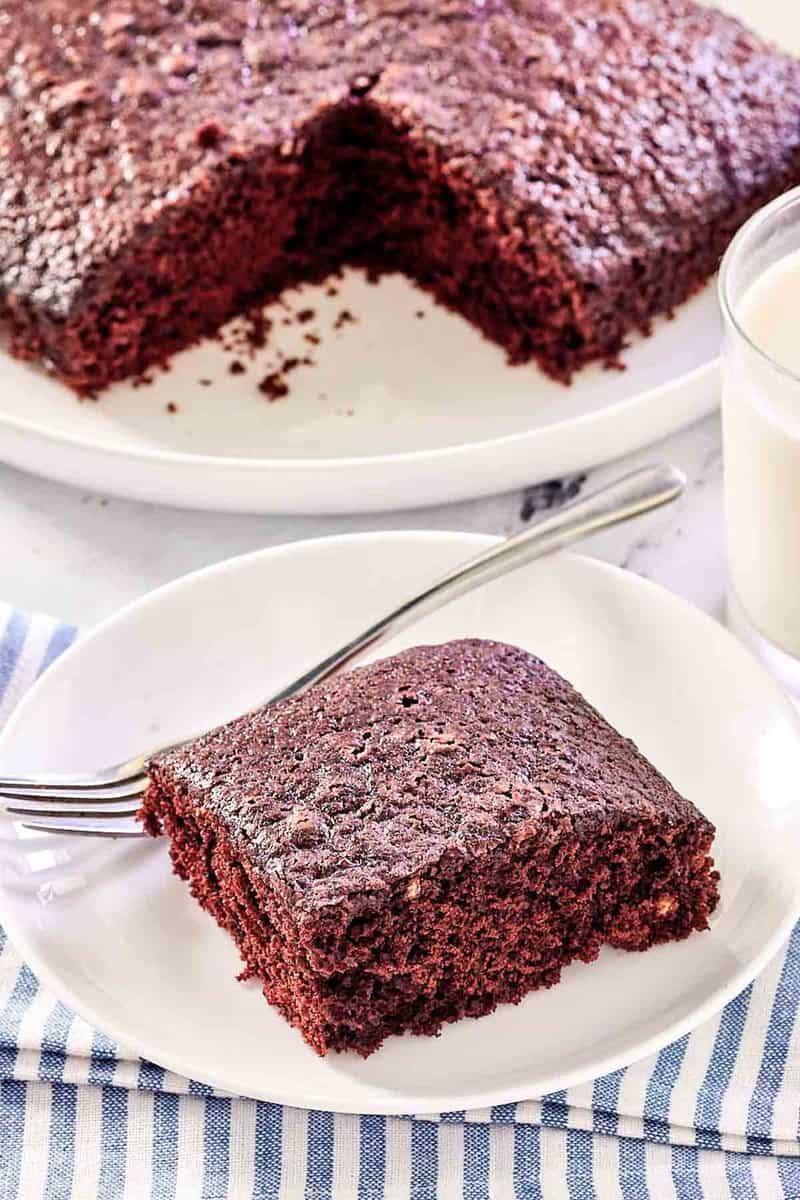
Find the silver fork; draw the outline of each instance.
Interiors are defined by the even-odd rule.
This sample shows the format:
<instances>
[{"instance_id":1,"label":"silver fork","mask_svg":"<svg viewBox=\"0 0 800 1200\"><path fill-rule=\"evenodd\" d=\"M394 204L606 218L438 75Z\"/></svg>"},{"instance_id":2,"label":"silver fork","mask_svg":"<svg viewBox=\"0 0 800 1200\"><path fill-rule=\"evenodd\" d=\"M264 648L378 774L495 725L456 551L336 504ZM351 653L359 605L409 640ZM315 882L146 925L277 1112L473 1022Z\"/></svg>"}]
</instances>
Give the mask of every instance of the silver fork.
<instances>
[{"instance_id":1,"label":"silver fork","mask_svg":"<svg viewBox=\"0 0 800 1200\"><path fill-rule=\"evenodd\" d=\"M643 468L568 504L524 531L497 544L456 567L400 605L267 700L268 704L299 694L351 664L355 658L450 601L537 558L556 551L592 533L614 525L675 500L682 493L686 479L678 469L665 463ZM34 778L17 776L0 778L0 803L11 816L28 819L21 823L28 829L92 836L129 837L146 836L135 818L139 799L147 783L147 762L166 747L160 747L87 775L51 773Z\"/></svg>"}]
</instances>

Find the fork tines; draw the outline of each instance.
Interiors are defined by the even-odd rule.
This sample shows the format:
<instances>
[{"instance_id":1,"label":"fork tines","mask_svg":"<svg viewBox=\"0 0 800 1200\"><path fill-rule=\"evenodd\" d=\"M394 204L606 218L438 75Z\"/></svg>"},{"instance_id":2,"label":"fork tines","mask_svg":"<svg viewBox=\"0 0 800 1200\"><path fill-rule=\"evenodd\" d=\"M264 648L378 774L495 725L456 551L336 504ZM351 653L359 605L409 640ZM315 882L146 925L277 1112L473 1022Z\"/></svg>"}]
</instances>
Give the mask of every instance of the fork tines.
<instances>
[{"instance_id":1,"label":"fork tines","mask_svg":"<svg viewBox=\"0 0 800 1200\"><path fill-rule=\"evenodd\" d=\"M134 817L115 817L110 813L107 818L103 813L104 818L101 823L94 819L72 818L68 820L44 816L22 823L24 828L38 832L83 836L117 838L142 838L148 836Z\"/></svg>"},{"instance_id":2,"label":"fork tines","mask_svg":"<svg viewBox=\"0 0 800 1200\"><path fill-rule=\"evenodd\" d=\"M140 771L119 778L52 776L46 779L0 778L0 808L15 818L29 818L22 822L25 828L46 832L118 837L144 836L144 831L135 819L137 809L136 802L146 787L147 775Z\"/></svg>"}]
</instances>

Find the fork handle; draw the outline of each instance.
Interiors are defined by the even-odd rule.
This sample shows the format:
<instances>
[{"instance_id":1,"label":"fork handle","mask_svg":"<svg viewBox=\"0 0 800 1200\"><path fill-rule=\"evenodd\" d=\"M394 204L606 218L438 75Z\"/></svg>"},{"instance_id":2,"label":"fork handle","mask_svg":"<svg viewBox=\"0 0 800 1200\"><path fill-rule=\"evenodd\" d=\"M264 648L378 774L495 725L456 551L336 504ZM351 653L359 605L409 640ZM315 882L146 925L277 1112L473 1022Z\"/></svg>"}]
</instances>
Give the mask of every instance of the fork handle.
<instances>
[{"instance_id":1,"label":"fork handle","mask_svg":"<svg viewBox=\"0 0 800 1200\"><path fill-rule=\"evenodd\" d=\"M410 598L269 699L268 703L297 695L352 663L358 656L406 628L415 621L474 588L583 537L675 500L682 493L686 480L679 470L666 464L646 467L571 503L521 533L496 544L474 558L463 563ZM17 776L0 779L0 790L10 797L94 800L123 799L139 794L144 789L148 761L167 746L103 768L89 776L57 773L31 778Z\"/></svg>"},{"instance_id":2,"label":"fork handle","mask_svg":"<svg viewBox=\"0 0 800 1200\"><path fill-rule=\"evenodd\" d=\"M668 464L658 464L637 470L608 485L569 503L523 532L508 538L461 564L407 600L270 698L267 704L298 695L349 665L359 656L400 632L416 621L475 588L589 535L671 502L680 497L686 482L683 472Z\"/></svg>"}]
</instances>

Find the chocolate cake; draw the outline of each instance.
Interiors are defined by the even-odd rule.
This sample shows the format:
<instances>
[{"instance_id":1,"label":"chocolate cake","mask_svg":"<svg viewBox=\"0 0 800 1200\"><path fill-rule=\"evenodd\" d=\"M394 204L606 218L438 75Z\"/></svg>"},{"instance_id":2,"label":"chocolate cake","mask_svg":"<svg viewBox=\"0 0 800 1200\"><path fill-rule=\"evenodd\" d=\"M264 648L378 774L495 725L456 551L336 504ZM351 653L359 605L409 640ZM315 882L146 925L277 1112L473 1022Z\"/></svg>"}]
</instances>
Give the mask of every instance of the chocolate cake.
<instances>
[{"instance_id":1,"label":"chocolate cake","mask_svg":"<svg viewBox=\"0 0 800 1200\"><path fill-rule=\"evenodd\" d=\"M239 946L247 975L259 978L266 996L319 1053L351 1049L366 1057L393 1033L436 1034L444 1022L481 1015L558 981L562 968L574 959L593 960L603 944L636 951L704 929L717 900L717 876L709 856L714 827L559 675L524 650L493 642L467 640L415 648L330 681L298 697L265 708L152 760L142 814L148 832L168 834L174 869Z\"/></svg>"},{"instance_id":2,"label":"chocolate cake","mask_svg":"<svg viewBox=\"0 0 800 1200\"><path fill-rule=\"evenodd\" d=\"M10 325L14 354L41 360L79 393L94 394L111 381L142 372L250 305L348 264L407 274L505 348L512 363L533 359L559 380L592 359L614 359L628 334L682 301L710 275L733 232L753 210L800 178L800 67L724 15L684 0L247 0L36 0L0 0L0 308Z\"/></svg>"}]
</instances>

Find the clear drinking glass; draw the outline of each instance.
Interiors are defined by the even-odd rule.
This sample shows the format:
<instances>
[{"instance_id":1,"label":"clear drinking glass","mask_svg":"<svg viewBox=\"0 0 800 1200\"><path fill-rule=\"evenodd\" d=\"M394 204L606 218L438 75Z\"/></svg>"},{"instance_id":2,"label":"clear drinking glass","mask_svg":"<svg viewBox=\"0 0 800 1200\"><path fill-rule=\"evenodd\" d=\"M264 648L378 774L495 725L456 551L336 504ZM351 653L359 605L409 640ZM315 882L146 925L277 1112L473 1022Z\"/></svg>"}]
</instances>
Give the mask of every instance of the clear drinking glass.
<instances>
[{"instance_id":1,"label":"clear drinking glass","mask_svg":"<svg viewBox=\"0 0 800 1200\"><path fill-rule=\"evenodd\" d=\"M800 187L764 207L738 232L723 260L719 286L723 316L722 397L729 624L796 695L800 695Z\"/></svg>"}]
</instances>

